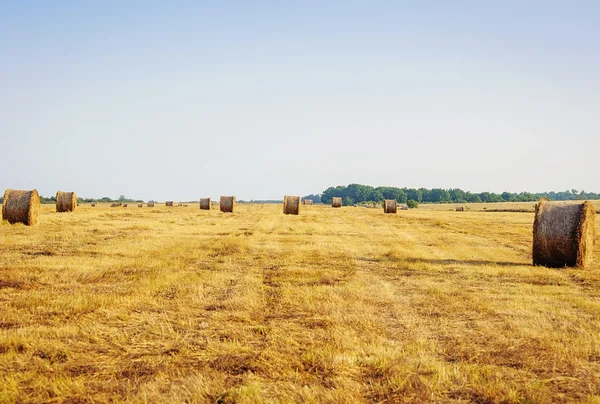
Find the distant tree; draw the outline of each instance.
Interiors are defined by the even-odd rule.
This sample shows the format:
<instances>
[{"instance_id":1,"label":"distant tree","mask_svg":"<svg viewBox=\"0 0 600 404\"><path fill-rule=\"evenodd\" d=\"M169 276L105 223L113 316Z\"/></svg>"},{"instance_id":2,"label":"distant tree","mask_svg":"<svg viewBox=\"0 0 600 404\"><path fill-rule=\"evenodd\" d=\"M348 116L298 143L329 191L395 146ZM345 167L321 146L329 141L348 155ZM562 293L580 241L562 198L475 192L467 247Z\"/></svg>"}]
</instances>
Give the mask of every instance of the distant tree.
<instances>
[{"instance_id":1,"label":"distant tree","mask_svg":"<svg viewBox=\"0 0 600 404\"><path fill-rule=\"evenodd\" d=\"M347 196L344 198L343 199L343 206L353 206L354 204L354 200L351 198Z\"/></svg>"},{"instance_id":2,"label":"distant tree","mask_svg":"<svg viewBox=\"0 0 600 404\"><path fill-rule=\"evenodd\" d=\"M414 200L408 200L407 203L408 208L412 209L417 208L418 208L418 202Z\"/></svg>"}]
</instances>

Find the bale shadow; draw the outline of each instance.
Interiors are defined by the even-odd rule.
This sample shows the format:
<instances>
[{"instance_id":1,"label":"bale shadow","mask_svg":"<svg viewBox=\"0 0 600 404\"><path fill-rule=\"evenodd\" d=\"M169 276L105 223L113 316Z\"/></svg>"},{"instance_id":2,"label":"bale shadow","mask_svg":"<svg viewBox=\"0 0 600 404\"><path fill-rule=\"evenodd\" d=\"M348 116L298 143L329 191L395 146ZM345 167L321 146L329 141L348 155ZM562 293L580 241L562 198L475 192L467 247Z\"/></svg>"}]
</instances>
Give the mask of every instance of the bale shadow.
<instances>
[{"instance_id":1,"label":"bale shadow","mask_svg":"<svg viewBox=\"0 0 600 404\"><path fill-rule=\"evenodd\" d=\"M476 266L489 265L505 267L524 266L528 266L531 264L528 262L508 262L500 261L478 260L467 260L445 259L435 259L413 258L406 258L398 259L398 261L405 261L411 263L423 263L439 265L461 265Z\"/></svg>"}]
</instances>

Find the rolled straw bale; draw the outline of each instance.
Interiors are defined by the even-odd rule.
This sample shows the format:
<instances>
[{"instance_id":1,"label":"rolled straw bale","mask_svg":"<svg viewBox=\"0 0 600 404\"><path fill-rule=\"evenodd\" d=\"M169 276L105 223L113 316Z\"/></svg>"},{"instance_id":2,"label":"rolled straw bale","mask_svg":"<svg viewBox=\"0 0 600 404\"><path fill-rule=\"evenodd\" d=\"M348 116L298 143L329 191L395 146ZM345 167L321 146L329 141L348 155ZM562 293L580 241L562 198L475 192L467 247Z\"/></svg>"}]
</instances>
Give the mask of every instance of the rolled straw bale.
<instances>
[{"instance_id":1,"label":"rolled straw bale","mask_svg":"<svg viewBox=\"0 0 600 404\"><path fill-rule=\"evenodd\" d=\"M37 190L26 191L22 190L15 190L7 189L4 194L2 208L2 218L12 224L17 223L22 223L28 226L31 226L37 224L39 215L40 203L40 199Z\"/></svg>"},{"instance_id":2,"label":"rolled straw bale","mask_svg":"<svg viewBox=\"0 0 600 404\"><path fill-rule=\"evenodd\" d=\"M138 208L142 208L143 207L143 203L138 203Z\"/></svg>"},{"instance_id":3,"label":"rolled straw bale","mask_svg":"<svg viewBox=\"0 0 600 404\"><path fill-rule=\"evenodd\" d=\"M533 264L556 268L568 266L584 267L591 262L592 258L595 235L595 210L592 204L587 201L582 204L562 204L550 203L542 199L535 207L535 216L533 230L533 247L532 252Z\"/></svg>"},{"instance_id":4,"label":"rolled straw bale","mask_svg":"<svg viewBox=\"0 0 600 404\"><path fill-rule=\"evenodd\" d=\"M393 214L397 213L397 201L395 200L385 200L383 205L384 209L384 213L389 213Z\"/></svg>"},{"instance_id":5,"label":"rolled straw bale","mask_svg":"<svg viewBox=\"0 0 600 404\"><path fill-rule=\"evenodd\" d=\"M128 207L128 204L127 203L123 203L123 207L126 208Z\"/></svg>"},{"instance_id":6,"label":"rolled straw bale","mask_svg":"<svg viewBox=\"0 0 600 404\"><path fill-rule=\"evenodd\" d=\"M300 197L298 196L284 196L283 213L285 214L289 214L298 215L299 213L300 201Z\"/></svg>"},{"instance_id":7,"label":"rolled straw bale","mask_svg":"<svg viewBox=\"0 0 600 404\"><path fill-rule=\"evenodd\" d=\"M458 207L456 207L456 211L459 212L464 212L465 210L466 209L462 206Z\"/></svg>"},{"instance_id":8,"label":"rolled straw bale","mask_svg":"<svg viewBox=\"0 0 600 404\"><path fill-rule=\"evenodd\" d=\"M211 208L211 198L200 198L200 209L203 210L210 210Z\"/></svg>"},{"instance_id":9,"label":"rolled straw bale","mask_svg":"<svg viewBox=\"0 0 600 404\"><path fill-rule=\"evenodd\" d=\"M75 192L64 192L58 191L56 194L56 212L71 212L75 210L77 205L77 200Z\"/></svg>"},{"instance_id":10,"label":"rolled straw bale","mask_svg":"<svg viewBox=\"0 0 600 404\"><path fill-rule=\"evenodd\" d=\"M304 204L307 205L313 205L313 200L311 199L304 199Z\"/></svg>"},{"instance_id":11,"label":"rolled straw bale","mask_svg":"<svg viewBox=\"0 0 600 404\"><path fill-rule=\"evenodd\" d=\"M119 206L115 203L113 203L109 206L112 207L116 207Z\"/></svg>"},{"instance_id":12,"label":"rolled straw bale","mask_svg":"<svg viewBox=\"0 0 600 404\"><path fill-rule=\"evenodd\" d=\"M96 203L91 203L92 208L93 207L96 207Z\"/></svg>"},{"instance_id":13,"label":"rolled straw bale","mask_svg":"<svg viewBox=\"0 0 600 404\"><path fill-rule=\"evenodd\" d=\"M154 207L154 202L148 202L147 205L147 207Z\"/></svg>"},{"instance_id":14,"label":"rolled straw bale","mask_svg":"<svg viewBox=\"0 0 600 404\"><path fill-rule=\"evenodd\" d=\"M221 196L220 199L220 210L221 212L225 212L232 213L233 212L236 200L235 196Z\"/></svg>"},{"instance_id":15,"label":"rolled straw bale","mask_svg":"<svg viewBox=\"0 0 600 404\"><path fill-rule=\"evenodd\" d=\"M182 207L184 205L182 203L178 203L177 205L178 207Z\"/></svg>"},{"instance_id":16,"label":"rolled straw bale","mask_svg":"<svg viewBox=\"0 0 600 404\"><path fill-rule=\"evenodd\" d=\"M342 198L340 197L333 197L332 200L332 207L337 208L341 207L342 205Z\"/></svg>"},{"instance_id":17,"label":"rolled straw bale","mask_svg":"<svg viewBox=\"0 0 600 404\"><path fill-rule=\"evenodd\" d=\"M169 207L173 207L173 201L166 201L165 204L165 206Z\"/></svg>"},{"instance_id":18,"label":"rolled straw bale","mask_svg":"<svg viewBox=\"0 0 600 404\"><path fill-rule=\"evenodd\" d=\"M407 204L404 204L400 205L400 210L408 210L409 208Z\"/></svg>"}]
</instances>

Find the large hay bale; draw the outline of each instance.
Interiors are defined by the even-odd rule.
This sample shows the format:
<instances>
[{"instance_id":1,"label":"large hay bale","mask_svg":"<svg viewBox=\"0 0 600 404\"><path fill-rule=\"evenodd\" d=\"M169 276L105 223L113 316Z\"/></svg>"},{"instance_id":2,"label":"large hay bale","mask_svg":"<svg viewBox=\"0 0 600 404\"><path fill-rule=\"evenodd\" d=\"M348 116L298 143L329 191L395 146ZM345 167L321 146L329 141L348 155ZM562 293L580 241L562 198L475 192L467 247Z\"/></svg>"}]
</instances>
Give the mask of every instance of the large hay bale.
<instances>
[{"instance_id":1,"label":"large hay bale","mask_svg":"<svg viewBox=\"0 0 600 404\"><path fill-rule=\"evenodd\" d=\"M384 210L384 213L389 213L393 214L397 213L397 201L395 200L384 200L383 206Z\"/></svg>"},{"instance_id":2,"label":"large hay bale","mask_svg":"<svg viewBox=\"0 0 600 404\"><path fill-rule=\"evenodd\" d=\"M148 202L147 205L147 207L154 207L154 202Z\"/></svg>"},{"instance_id":3,"label":"large hay bale","mask_svg":"<svg viewBox=\"0 0 600 404\"><path fill-rule=\"evenodd\" d=\"M37 224L39 215L40 203L40 199L37 190L26 191L22 190L15 190L7 189L4 194L2 208L2 218L12 224L17 223L22 223L29 226Z\"/></svg>"},{"instance_id":4,"label":"large hay bale","mask_svg":"<svg viewBox=\"0 0 600 404\"><path fill-rule=\"evenodd\" d=\"M313 205L313 200L311 199L304 199L304 201L303 201L305 205Z\"/></svg>"},{"instance_id":5,"label":"large hay bale","mask_svg":"<svg viewBox=\"0 0 600 404\"><path fill-rule=\"evenodd\" d=\"M182 207L184 205L182 203L178 203L177 205L178 207Z\"/></svg>"},{"instance_id":6,"label":"large hay bale","mask_svg":"<svg viewBox=\"0 0 600 404\"><path fill-rule=\"evenodd\" d=\"M592 204L586 201L582 204L562 204L550 203L542 199L535 207L535 216L533 230L533 248L532 252L533 264L556 268L568 266L575 266L584 267L590 262L592 258L595 235L595 210Z\"/></svg>"},{"instance_id":7,"label":"large hay bale","mask_svg":"<svg viewBox=\"0 0 600 404\"><path fill-rule=\"evenodd\" d=\"M58 191L56 194L56 212L71 212L75 210L77 205L77 200L75 192L64 192Z\"/></svg>"},{"instance_id":8,"label":"large hay bale","mask_svg":"<svg viewBox=\"0 0 600 404\"><path fill-rule=\"evenodd\" d=\"M112 207L116 207L119 205L117 203L113 203L109 206Z\"/></svg>"},{"instance_id":9,"label":"large hay bale","mask_svg":"<svg viewBox=\"0 0 600 404\"><path fill-rule=\"evenodd\" d=\"M200 209L203 210L210 210L211 208L211 199L210 197L208 198L200 198Z\"/></svg>"},{"instance_id":10,"label":"large hay bale","mask_svg":"<svg viewBox=\"0 0 600 404\"><path fill-rule=\"evenodd\" d=\"M169 207L173 207L173 201L166 201L165 204L165 206Z\"/></svg>"},{"instance_id":11,"label":"large hay bale","mask_svg":"<svg viewBox=\"0 0 600 404\"><path fill-rule=\"evenodd\" d=\"M142 208L143 207L143 203L138 203L138 208Z\"/></svg>"},{"instance_id":12,"label":"large hay bale","mask_svg":"<svg viewBox=\"0 0 600 404\"><path fill-rule=\"evenodd\" d=\"M289 214L298 215L299 213L300 201L300 197L298 196L284 196L283 213L285 214Z\"/></svg>"},{"instance_id":13,"label":"large hay bale","mask_svg":"<svg viewBox=\"0 0 600 404\"><path fill-rule=\"evenodd\" d=\"M342 198L340 197L333 197L332 200L332 207L337 208L341 207L342 205Z\"/></svg>"},{"instance_id":14,"label":"large hay bale","mask_svg":"<svg viewBox=\"0 0 600 404\"><path fill-rule=\"evenodd\" d=\"M96 207L96 203L91 203L92 208L93 207Z\"/></svg>"},{"instance_id":15,"label":"large hay bale","mask_svg":"<svg viewBox=\"0 0 600 404\"><path fill-rule=\"evenodd\" d=\"M400 205L400 210L408 210L409 208L407 204L404 204Z\"/></svg>"},{"instance_id":16,"label":"large hay bale","mask_svg":"<svg viewBox=\"0 0 600 404\"><path fill-rule=\"evenodd\" d=\"M128 207L128 204L127 203L123 203L123 207L126 208Z\"/></svg>"},{"instance_id":17,"label":"large hay bale","mask_svg":"<svg viewBox=\"0 0 600 404\"><path fill-rule=\"evenodd\" d=\"M459 212L464 212L465 210L466 209L462 206L458 207L456 207L456 211Z\"/></svg>"},{"instance_id":18,"label":"large hay bale","mask_svg":"<svg viewBox=\"0 0 600 404\"><path fill-rule=\"evenodd\" d=\"M233 212L236 200L235 196L221 196L220 199L220 211L223 212L231 213Z\"/></svg>"}]
</instances>

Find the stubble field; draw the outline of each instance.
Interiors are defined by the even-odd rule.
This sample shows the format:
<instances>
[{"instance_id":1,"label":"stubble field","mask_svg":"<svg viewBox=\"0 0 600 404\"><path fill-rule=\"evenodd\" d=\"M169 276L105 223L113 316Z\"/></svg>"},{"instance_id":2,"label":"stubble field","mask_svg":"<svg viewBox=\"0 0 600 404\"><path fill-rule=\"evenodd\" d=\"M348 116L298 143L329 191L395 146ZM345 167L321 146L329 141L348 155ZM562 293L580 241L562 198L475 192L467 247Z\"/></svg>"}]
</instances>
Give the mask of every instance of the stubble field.
<instances>
[{"instance_id":1,"label":"stubble field","mask_svg":"<svg viewBox=\"0 0 600 404\"><path fill-rule=\"evenodd\" d=\"M189 207L113 208L101 204L94 208L84 204L73 213L54 213L54 205L42 205L39 226L0 225L0 402L9 402L411 402L600 402L600 251L596 240L595 261L589 269L551 269L530 266L533 213L452 212L446 206L421 208L387 216L379 209L302 206L300 216L283 216L281 205L238 205L234 214L198 210L197 204Z\"/></svg>"}]
</instances>

